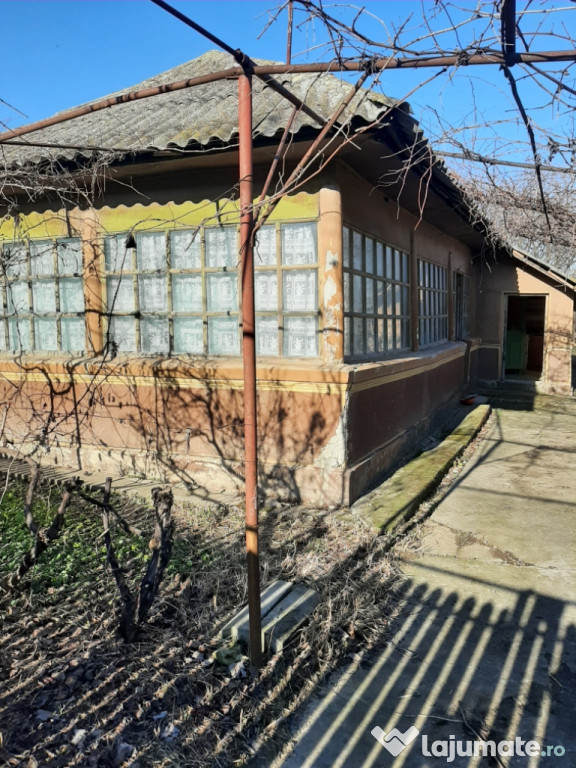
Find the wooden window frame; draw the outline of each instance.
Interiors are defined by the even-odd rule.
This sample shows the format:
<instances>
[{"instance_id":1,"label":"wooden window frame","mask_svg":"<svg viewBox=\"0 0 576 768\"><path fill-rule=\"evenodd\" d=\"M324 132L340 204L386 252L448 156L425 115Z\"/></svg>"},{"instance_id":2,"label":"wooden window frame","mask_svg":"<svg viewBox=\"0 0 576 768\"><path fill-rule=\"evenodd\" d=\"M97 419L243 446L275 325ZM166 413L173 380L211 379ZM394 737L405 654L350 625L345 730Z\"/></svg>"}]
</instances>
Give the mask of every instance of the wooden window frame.
<instances>
[{"instance_id":1,"label":"wooden window frame","mask_svg":"<svg viewBox=\"0 0 576 768\"><path fill-rule=\"evenodd\" d=\"M2 247L2 261L1 298L3 310L2 326L0 330L2 349L1 354L48 354L52 355L71 354L84 355L87 349L86 338L84 280L82 241L80 237L59 237L34 240L3 242ZM74 349L64 346L62 320L82 318L83 331L83 340L81 349ZM54 310L41 312L35 307L34 286L47 281L54 282ZM62 310L63 298L63 281L78 281L79 293L82 300L82 309L74 310ZM47 349L41 347L37 330L37 323L42 320L51 320L55 322L56 339L55 348ZM65 248L67 243L74 243L79 254L79 269L71 272L63 269L59 250L61 246ZM27 311L18 310L12 311L9 298L9 285L25 284L28 301ZM51 265L49 271L33 272L33 258L40 258L40 254L32 252L44 246L51 251ZM25 262L25 274L11 276L10 253L11 247L23 251ZM16 321L18 338L22 339L19 327L21 322L28 326L28 345L17 348L11 344L10 326L12 321Z\"/></svg>"}]
</instances>

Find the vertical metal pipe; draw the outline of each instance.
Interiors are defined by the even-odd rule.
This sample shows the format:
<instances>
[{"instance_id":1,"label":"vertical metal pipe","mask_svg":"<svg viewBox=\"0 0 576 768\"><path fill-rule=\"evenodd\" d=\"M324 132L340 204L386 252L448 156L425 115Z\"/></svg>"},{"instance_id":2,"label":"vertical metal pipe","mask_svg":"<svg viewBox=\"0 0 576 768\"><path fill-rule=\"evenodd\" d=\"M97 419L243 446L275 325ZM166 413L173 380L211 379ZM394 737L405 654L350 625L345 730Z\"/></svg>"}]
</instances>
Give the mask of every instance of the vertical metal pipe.
<instances>
[{"instance_id":1,"label":"vertical metal pipe","mask_svg":"<svg viewBox=\"0 0 576 768\"><path fill-rule=\"evenodd\" d=\"M261 612L258 540L257 461L257 413L256 380L255 316L254 301L253 220L252 113L252 77L246 71L238 78L239 173L241 218L240 222L241 242L242 329L243 345L245 467L246 541L251 665L257 669L262 663Z\"/></svg>"},{"instance_id":2,"label":"vertical metal pipe","mask_svg":"<svg viewBox=\"0 0 576 768\"><path fill-rule=\"evenodd\" d=\"M288 5L288 18L287 39L287 43L286 64L291 64L292 35L293 27L293 4L292 0L289 0Z\"/></svg>"}]
</instances>

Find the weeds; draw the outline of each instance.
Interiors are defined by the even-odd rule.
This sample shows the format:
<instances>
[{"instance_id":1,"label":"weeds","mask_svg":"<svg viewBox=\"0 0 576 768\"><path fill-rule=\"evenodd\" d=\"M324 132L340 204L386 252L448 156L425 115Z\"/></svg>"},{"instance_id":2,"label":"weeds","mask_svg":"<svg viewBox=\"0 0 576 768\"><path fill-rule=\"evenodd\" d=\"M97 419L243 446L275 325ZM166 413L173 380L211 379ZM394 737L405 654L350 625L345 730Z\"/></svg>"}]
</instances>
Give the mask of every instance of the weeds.
<instances>
[{"instance_id":1,"label":"weeds","mask_svg":"<svg viewBox=\"0 0 576 768\"><path fill-rule=\"evenodd\" d=\"M223 665L211 655L221 644L217 632L247 600L243 510L176 510L173 555L164 584L147 623L131 647L118 642L114 632L115 584L107 566L99 516L77 499L69 513L61 536L28 575L25 588L0 603L3 624L0 639L0 687L2 694L0 761L21 768L36 763L46 768L117 765L164 768L187 765L210 766L244 765L256 752L265 758L289 737L282 722L345 657L382 641L388 621L387 602L395 574L387 555L385 537L376 537L351 515L294 509L270 510L261 514L262 587L278 578L307 584L319 592L321 601L308 623L298 631L281 656L267 657L264 667L254 676L241 664ZM22 519L22 486L12 483L0 509L0 572L13 567L30 543ZM117 528L113 538L131 584L140 581L148 554L147 541ZM152 512L120 495L113 500L128 523L149 532L152 526ZM34 513L48 520L50 492L46 487Z\"/></svg>"}]
</instances>

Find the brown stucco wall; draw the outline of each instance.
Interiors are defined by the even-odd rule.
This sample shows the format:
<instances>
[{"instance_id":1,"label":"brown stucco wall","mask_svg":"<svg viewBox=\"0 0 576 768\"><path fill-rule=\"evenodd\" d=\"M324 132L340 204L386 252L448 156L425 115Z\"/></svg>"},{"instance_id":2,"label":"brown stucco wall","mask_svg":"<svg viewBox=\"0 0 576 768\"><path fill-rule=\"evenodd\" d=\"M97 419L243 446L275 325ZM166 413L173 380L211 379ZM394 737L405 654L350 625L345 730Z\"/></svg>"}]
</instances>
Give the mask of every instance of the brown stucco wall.
<instances>
[{"instance_id":1,"label":"brown stucco wall","mask_svg":"<svg viewBox=\"0 0 576 768\"><path fill-rule=\"evenodd\" d=\"M355 373L348 405L348 490L350 499L354 500L367 488L391 469L406 453L414 450L423 440L428 431L440 423L466 383L467 371L467 344L460 342L408 356L401 360L367 367Z\"/></svg>"},{"instance_id":2,"label":"brown stucco wall","mask_svg":"<svg viewBox=\"0 0 576 768\"><path fill-rule=\"evenodd\" d=\"M371 363L345 365L342 361L343 302L342 297L342 222L418 256L468 273L470 260L469 248L402 209L340 162L330 175L283 201L273 215L278 220L318 220L320 355L317 360L264 359L260 361L258 410L261 487L281 498L315 504L349 503L413 448L466 384L470 366L466 343L452 343ZM81 360L71 365L63 359L30 357L0 360L0 397L6 408L3 442L19 447L25 442L51 461L119 473L141 473L149 477L176 477L207 490L227 484L242 490L242 372L240 359L154 361L149 359ZM208 202L229 187L230 171L215 170L203 185L202 174L179 175L173 185L142 179L138 186L159 194L146 204L130 190L121 190L91 211L29 216L29 226L35 237L64 236L68 220L86 238L85 269L91 348L96 355L102 350L100 250L98 240L101 235L141 228L193 226L216 214L229 224L238 213L231 201Z\"/></svg>"},{"instance_id":3,"label":"brown stucco wall","mask_svg":"<svg viewBox=\"0 0 576 768\"><path fill-rule=\"evenodd\" d=\"M24 372L15 364L0 374L0 398L7 412L3 436L4 445L31 449L36 445L49 461L80 468L105 470L117 474L141 473L155 478L175 475L192 487L203 486L208 491L223 484L241 489L243 470L242 372L239 363L199 366L155 365L149 361L133 362L129 367L87 364L67 372L60 364L37 361L33 371ZM310 488L300 488L303 468L312 467L338 425L342 408L343 374L337 370L331 373L318 365L259 369L258 422L262 490L286 499L299 500L306 494L313 498L326 481L322 471L306 475Z\"/></svg>"}]
</instances>

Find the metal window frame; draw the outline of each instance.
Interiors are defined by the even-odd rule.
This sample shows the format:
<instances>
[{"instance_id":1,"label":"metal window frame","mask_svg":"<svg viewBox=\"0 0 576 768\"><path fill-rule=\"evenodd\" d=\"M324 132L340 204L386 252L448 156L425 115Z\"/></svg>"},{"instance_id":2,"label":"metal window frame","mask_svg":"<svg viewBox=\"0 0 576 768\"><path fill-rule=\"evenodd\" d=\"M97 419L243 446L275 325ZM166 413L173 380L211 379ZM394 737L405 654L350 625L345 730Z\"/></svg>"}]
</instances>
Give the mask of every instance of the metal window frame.
<instances>
[{"instance_id":1,"label":"metal window frame","mask_svg":"<svg viewBox=\"0 0 576 768\"><path fill-rule=\"evenodd\" d=\"M418 285L418 326L419 344L422 349L437 344L446 343L449 339L448 305L449 275L448 267L426 259L418 258L417 263Z\"/></svg>"},{"instance_id":2,"label":"metal window frame","mask_svg":"<svg viewBox=\"0 0 576 768\"><path fill-rule=\"evenodd\" d=\"M385 359L396 353L408 351L411 347L410 254L405 250L353 227L343 225L343 268L345 360L362 360ZM367 292L368 281L372 282L372 312L368 311ZM367 269L367 243L372 243L372 270ZM368 329L371 322L373 330L374 350L368 348ZM360 237L361 250L360 259L355 260L354 243ZM361 329L361 353L355 347L357 327ZM391 304L392 311L388 311L388 298L389 289L394 297ZM382 292L382 313L378 306L379 286ZM357 286L361 286L361 302L356 302ZM379 274L379 248L382 255L382 274Z\"/></svg>"},{"instance_id":3,"label":"metal window frame","mask_svg":"<svg viewBox=\"0 0 576 768\"><path fill-rule=\"evenodd\" d=\"M466 339L469 335L470 295L470 276L461 272L454 271L452 275L452 284L454 308L454 339L459 340Z\"/></svg>"}]
</instances>

